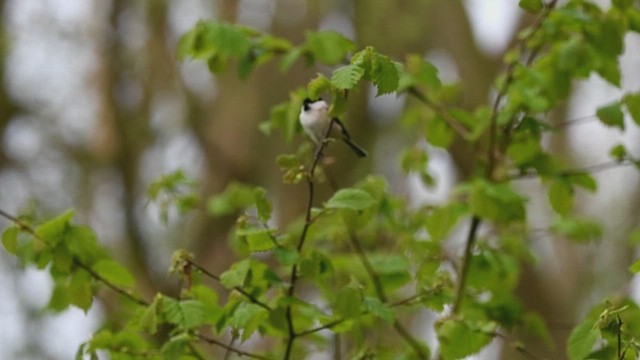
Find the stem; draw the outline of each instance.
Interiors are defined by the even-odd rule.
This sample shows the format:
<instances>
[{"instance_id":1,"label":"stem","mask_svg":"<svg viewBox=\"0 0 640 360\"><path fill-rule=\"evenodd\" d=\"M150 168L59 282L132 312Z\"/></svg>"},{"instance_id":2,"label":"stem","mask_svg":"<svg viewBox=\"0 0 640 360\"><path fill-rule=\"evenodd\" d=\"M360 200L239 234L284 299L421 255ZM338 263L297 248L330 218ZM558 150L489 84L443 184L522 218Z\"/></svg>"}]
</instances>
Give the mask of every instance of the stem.
<instances>
[{"instance_id":1,"label":"stem","mask_svg":"<svg viewBox=\"0 0 640 360\"><path fill-rule=\"evenodd\" d=\"M244 296L250 301L255 304L267 310L268 311L272 311L271 307L270 307L265 303L259 300L254 296L245 290L238 286L237 286L232 289L237 291ZM219 282L220 282L220 278L218 275L214 274L207 270L203 267L189 260L188 263L195 268L201 272L205 275Z\"/></svg>"},{"instance_id":2,"label":"stem","mask_svg":"<svg viewBox=\"0 0 640 360\"><path fill-rule=\"evenodd\" d=\"M298 254L302 251L308 232L310 226L312 222L311 213L314 197L314 173L319 163L329 135L336 118L332 118L321 142L314 156L311 166L307 175L308 193L308 200L305 215L305 223L296 248ZM290 303L286 309L286 319L288 331L288 335L284 357L285 360L290 360L293 344L298 335L296 334L293 322L292 306ZM298 278L297 271L297 264L293 264L290 275L290 285L287 292L288 297L291 298L295 296L295 290Z\"/></svg>"},{"instance_id":3,"label":"stem","mask_svg":"<svg viewBox=\"0 0 640 360\"><path fill-rule=\"evenodd\" d=\"M463 260L459 281L455 299L452 311L454 314L458 312L460 308L463 299L471 261L473 248L477 237L477 231L481 222L480 218L474 215L471 220L471 224L466 242L465 250Z\"/></svg>"},{"instance_id":4,"label":"stem","mask_svg":"<svg viewBox=\"0 0 640 360\"><path fill-rule=\"evenodd\" d=\"M265 356L260 355L244 351L226 344L218 340L201 335L197 335L200 340L209 344L218 346L239 355L244 356L251 358L265 360L272 360Z\"/></svg>"}]
</instances>

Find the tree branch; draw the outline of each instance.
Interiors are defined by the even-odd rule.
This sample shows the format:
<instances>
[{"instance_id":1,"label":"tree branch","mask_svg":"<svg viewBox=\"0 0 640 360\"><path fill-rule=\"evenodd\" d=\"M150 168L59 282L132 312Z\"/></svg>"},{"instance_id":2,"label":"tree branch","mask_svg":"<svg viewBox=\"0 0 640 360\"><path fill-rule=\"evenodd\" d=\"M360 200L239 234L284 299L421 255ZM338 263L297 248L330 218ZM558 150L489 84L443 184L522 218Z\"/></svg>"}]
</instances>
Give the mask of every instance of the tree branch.
<instances>
[{"instance_id":1,"label":"tree branch","mask_svg":"<svg viewBox=\"0 0 640 360\"><path fill-rule=\"evenodd\" d=\"M305 212L305 223L296 248L298 254L302 251L307 235L310 226L312 222L311 213L314 197L314 172L318 165L327 142L329 135L336 118L332 118L326 130L321 142L316 151L311 166L307 175L308 193L308 200ZM293 322L292 305L288 304L285 315L288 329L288 336L286 344L286 348L284 358L286 360L290 359L293 344L298 334L296 334ZM290 283L287 294L290 298L294 296L298 277L297 272L297 263L292 266L290 277Z\"/></svg>"},{"instance_id":2,"label":"tree branch","mask_svg":"<svg viewBox=\"0 0 640 360\"><path fill-rule=\"evenodd\" d=\"M498 149L497 144L497 119L500 107L507 94L507 90L514 80L514 74L517 62L514 61L508 64L506 71L506 79L504 85L500 90L493 103L492 110L492 114L490 120L488 146L486 155L487 165L485 171L485 178L489 181L493 181L495 167L499 157L496 153ZM479 217L474 215L471 220L471 225L466 239L465 250L463 257L461 271L452 311L455 315L459 310L466 288L466 283L473 250L477 237L477 232L482 220ZM528 42L537 32L541 28L542 24L556 4L558 0L551 0L532 26L532 30L519 42L518 47L521 53L525 50ZM539 49L535 49L529 55L525 62L528 66L533 61L537 54Z\"/></svg>"}]
</instances>

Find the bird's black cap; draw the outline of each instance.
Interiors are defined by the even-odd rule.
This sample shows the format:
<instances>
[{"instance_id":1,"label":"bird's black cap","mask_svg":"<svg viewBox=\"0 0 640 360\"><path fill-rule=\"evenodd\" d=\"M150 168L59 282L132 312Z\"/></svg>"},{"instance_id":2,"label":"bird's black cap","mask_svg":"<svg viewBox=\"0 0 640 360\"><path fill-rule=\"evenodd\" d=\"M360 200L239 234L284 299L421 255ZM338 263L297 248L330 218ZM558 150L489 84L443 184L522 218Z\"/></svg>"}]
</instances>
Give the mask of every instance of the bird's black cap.
<instances>
[{"instance_id":1,"label":"bird's black cap","mask_svg":"<svg viewBox=\"0 0 640 360\"><path fill-rule=\"evenodd\" d=\"M304 111L308 111L310 109L309 105L318 101L323 100L320 96L317 100L312 100L309 98L305 98L303 101L303 105Z\"/></svg>"}]
</instances>

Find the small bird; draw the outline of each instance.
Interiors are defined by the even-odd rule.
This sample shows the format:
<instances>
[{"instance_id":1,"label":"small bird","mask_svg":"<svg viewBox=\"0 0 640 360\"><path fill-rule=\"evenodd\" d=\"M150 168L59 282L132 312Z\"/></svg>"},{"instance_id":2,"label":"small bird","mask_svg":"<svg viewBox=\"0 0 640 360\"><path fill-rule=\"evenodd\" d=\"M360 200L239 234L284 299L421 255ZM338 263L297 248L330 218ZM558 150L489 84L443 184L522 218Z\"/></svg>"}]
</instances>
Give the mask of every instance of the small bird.
<instances>
[{"instance_id":1,"label":"small bird","mask_svg":"<svg viewBox=\"0 0 640 360\"><path fill-rule=\"evenodd\" d=\"M314 143L319 146L321 143L327 131L327 127L331 124L331 120L328 115L329 104L321 98L314 101L308 98L303 101L299 119L304 130ZM362 157L367 156L367 152L359 146L353 142L344 125L338 118L333 118L334 125L332 131L336 129L340 131L342 136L342 140L348 145L357 156Z\"/></svg>"}]
</instances>

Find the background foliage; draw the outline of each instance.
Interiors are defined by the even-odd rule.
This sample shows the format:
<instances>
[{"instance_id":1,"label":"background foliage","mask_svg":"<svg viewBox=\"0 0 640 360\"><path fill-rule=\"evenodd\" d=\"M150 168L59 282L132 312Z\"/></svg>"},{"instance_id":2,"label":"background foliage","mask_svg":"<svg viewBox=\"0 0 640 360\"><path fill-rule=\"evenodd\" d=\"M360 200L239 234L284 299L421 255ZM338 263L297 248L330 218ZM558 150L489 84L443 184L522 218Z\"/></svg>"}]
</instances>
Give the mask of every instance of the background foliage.
<instances>
[{"instance_id":1,"label":"background foliage","mask_svg":"<svg viewBox=\"0 0 640 360\"><path fill-rule=\"evenodd\" d=\"M633 215L613 233L604 226L607 208L591 214L583 206L586 193L602 194L615 183L593 175L622 167L640 168L634 147L615 144L599 152L611 159L575 165L563 149L567 134L581 119L564 119L566 103L579 80L597 77L618 88L626 78L619 65L626 41L640 31L640 10L634 1L620 0L602 8L588 1L519 1L527 14L506 52L496 59L477 54L460 2L411 2L390 11L386 2L352 3L357 43L337 31L312 28L326 10L320 2L307 2L306 21L282 27L275 22L268 31L234 23L241 7L234 2L220 2L216 20L201 20L170 42L170 2L112 2L93 76L97 89L95 141L73 140L62 134L50 153L37 158L66 175L62 192L79 200L56 203L51 196L30 195L31 207L0 207L0 215L9 222L2 235L3 248L17 259L16 265L49 273L53 287L45 309L59 313L73 307L89 312L100 297L106 320L77 350L78 359L108 353L111 358L300 358L314 354L333 358L455 359L478 353L503 358L637 359L640 313L629 291L618 290L640 266L629 253L638 238ZM303 98L330 98L332 115L342 118L374 156L361 163L330 140L316 150L302 137L297 118ZM460 176L445 200L417 203L397 189L400 170L428 188L443 182L429 164L444 153L451 156ZM640 93L632 90L601 104L588 120L628 133L640 122ZM4 91L2 105L8 114L2 126L6 136L31 113L28 101ZM585 273L587 255L573 254L600 241L599 259L607 259L626 276L612 278L604 273ZM142 11L146 31L143 42L127 45L130 35L120 29L128 11ZM443 78L440 67L423 54L434 48L446 49L458 69L458 82ZM215 75L214 88L178 72L174 53L182 64L203 64ZM398 98L403 111L390 117L394 125L382 125L374 104L388 93ZM115 245L97 239L105 211L119 223ZM5 154L7 178L31 161L13 154L10 140ZM558 260L559 279L550 280L542 265ZM151 154L168 147L165 164L155 169ZM568 254L548 256L536 237L551 238L550 249ZM373 26L384 17L396 31ZM116 183L117 206L108 208L114 191L109 186ZM445 21L451 32L436 32L438 22ZM398 145L389 145L391 126ZM537 210L542 198L550 212ZM528 184L535 183L544 193L535 193ZM103 186L107 196L91 196ZM168 140L176 131L185 140ZM591 275L593 286L581 286ZM461 54L457 44L470 44ZM72 204L76 211L58 210ZM197 144L198 152L183 144Z\"/></svg>"}]
</instances>

